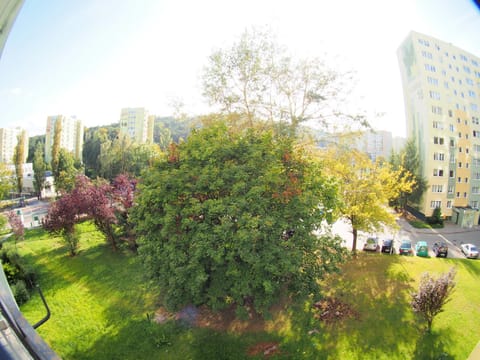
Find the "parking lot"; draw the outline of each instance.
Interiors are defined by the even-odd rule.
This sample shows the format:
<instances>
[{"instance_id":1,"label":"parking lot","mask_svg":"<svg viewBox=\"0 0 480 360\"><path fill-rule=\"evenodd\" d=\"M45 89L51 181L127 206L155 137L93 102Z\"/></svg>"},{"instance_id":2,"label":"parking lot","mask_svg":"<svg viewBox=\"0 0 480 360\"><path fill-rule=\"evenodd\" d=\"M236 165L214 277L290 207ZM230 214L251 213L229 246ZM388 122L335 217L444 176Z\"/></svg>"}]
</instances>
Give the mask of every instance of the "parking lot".
<instances>
[{"instance_id":1,"label":"parking lot","mask_svg":"<svg viewBox=\"0 0 480 360\"><path fill-rule=\"evenodd\" d=\"M432 247L435 242L446 242L448 245L448 258L465 258L460 249L460 245L464 243L471 243L480 248L480 227L468 228L462 228L446 221L444 229L419 229L413 228L405 219L401 218L397 220L399 226L399 230L394 230L390 228L385 228L384 231L373 233L365 233L359 232L357 243L357 250L362 250L365 240L370 236L380 238L380 246L383 239L394 239L394 247L397 253L402 240L410 240L414 246L417 241L427 241L430 256L435 256ZM333 232L341 236L347 248L351 249L352 245L352 232L350 226L346 223L342 221L337 221L333 227Z\"/></svg>"}]
</instances>

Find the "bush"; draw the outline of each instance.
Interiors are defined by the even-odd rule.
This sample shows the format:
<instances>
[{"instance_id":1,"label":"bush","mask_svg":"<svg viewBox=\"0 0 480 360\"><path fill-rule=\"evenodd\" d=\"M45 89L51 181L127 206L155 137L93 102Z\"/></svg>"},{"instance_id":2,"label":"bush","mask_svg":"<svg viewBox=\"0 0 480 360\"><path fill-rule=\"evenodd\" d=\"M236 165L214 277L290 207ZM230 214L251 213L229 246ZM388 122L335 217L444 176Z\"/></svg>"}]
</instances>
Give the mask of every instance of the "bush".
<instances>
[{"instance_id":1,"label":"bush","mask_svg":"<svg viewBox=\"0 0 480 360\"><path fill-rule=\"evenodd\" d=\"M414 311L422 316L427 321L427 331L430 332L431 330L433 319L436 315L443 311L443 306L450 300L450 296L455 286L455 282L454 280L456 273L455 269L451 268L449 272L441 275L436 279L432 277L427 273L423 273L418 291L418 292L412 294L412 298L411 305Z\"/></svg>"},{"instance_id":2,"label":"bush","mask_svg":"<svg viewBox=\"0 0 480 360\"><path fill-rule=\"evenodd\" d=\"M11 286L11 289L15 299L18 305L22 305L30 299L30 294L25 283L26 282L22 280L18 280L15 284Z\"/></svg>"}]
</instances>

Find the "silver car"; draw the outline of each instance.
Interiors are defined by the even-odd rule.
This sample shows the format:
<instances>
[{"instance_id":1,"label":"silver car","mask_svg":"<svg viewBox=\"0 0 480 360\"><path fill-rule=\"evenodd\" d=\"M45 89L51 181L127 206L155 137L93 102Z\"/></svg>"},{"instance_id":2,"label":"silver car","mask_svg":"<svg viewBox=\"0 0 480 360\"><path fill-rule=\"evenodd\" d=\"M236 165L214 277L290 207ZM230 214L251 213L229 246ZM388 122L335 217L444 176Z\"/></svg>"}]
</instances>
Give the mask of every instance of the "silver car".
<instances>
[{"instance_id":1,"label":"silver car","mask_svg":"<svg viewBox=\"0 0 480 360\"><path fill-rule=\"evenodd\" d=\"M479 252L475 245L471 244L461 244L461 250L465 255L468 258L478 258L479 254Z\"/></svg>"}]
</instances>

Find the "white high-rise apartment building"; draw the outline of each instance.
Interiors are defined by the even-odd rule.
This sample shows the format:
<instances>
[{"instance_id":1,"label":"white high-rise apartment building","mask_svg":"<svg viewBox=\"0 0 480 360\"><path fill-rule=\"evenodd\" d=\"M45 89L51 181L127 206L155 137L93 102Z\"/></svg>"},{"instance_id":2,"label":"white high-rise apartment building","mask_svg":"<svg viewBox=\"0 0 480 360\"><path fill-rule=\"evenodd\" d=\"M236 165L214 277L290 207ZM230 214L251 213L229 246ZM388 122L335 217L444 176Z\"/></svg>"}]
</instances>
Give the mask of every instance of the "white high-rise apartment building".
<instances>
[{"instance_id":1,"label":"white high-rise apartment building","mask_svg":"<svg viewBox=\"0 0 480 360\"><path fill-rule=\"evenodd\" d=\"M60 121L61 123L60 148L63 148L72 153L75 159L82 160L83 140L83 135L84 131L82 121L73 117L69 117L62 115L56 115L47 117L47 124L45 142L45 161L50 164L52 157L52 148L54 140L56 123Z\"/></svg>"},{"instance_id":2,"label":"white high-rise apartment building","mask_svg":"<svg viewBox=\"0 0 480 360\"><path fill-rule=\"evenodd\" d=\"M403 84L408 137L415 137L421 160L423 174L428 182L428 188L418 209L427 216L431 216L435 208L439 207L444 215L456 222L461 216L469 226L478 222L478 212L480 195L480 58L449 43L412 31L399 48L397 54L400 65Z\"/></svg>"},{"instance_id":3,"label":"white high-rise apartment building","mask_svg":"<svg viewBox=\"0 0 480 360\"><path fill-rule=\"evenodd\" d=\"M145 108L124 108L121 110L120 123L120 132L129 136L134 142L139 143L153 143L153 121L154 117L150 116L148 112Z\"/></svg>"},{"instance_id":4,"label":"white high-rise apartment building","mask_svg":"<svg viewBox=\"0 0 480 360\"><path fill-rule=\"evenodd\" d=\"M13 164L14 162L13 158L18 142L18 138L24 130L18 127L16 128L0 128L0 162L8 164ZM23 163L25 163L28 155L28 135L26 132L23 146L24 148L24 156Z\"/></svg>"}]
</instances>

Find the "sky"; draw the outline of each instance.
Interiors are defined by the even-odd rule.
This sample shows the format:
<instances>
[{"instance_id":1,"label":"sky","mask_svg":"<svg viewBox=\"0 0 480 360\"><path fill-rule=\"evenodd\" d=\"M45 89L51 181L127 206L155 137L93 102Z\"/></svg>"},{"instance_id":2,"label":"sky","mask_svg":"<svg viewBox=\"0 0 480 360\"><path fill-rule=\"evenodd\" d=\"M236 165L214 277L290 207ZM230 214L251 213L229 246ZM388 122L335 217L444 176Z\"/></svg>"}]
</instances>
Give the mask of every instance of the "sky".
<instances>
[{"instance_id":1,"label":"sky","mask_svg":"<svg viewBox=\"0 0 480 360\"><path fill-rule=\"evenodd\" d=\"M278 43L284 45L295 58L327 57L332 66L354 71L356 75L355 97L376 130L389 130L396 136L406 136L403 94L396 50L412 29L450 43L480 57L480 11L472 0L410 0L396 1L374 0L288 0L204 0L200 1L188 0L25 0L4 48L0 64L0 127L21 127L27 129L30 136L44 134L48 115L76 115L87 126L108 125L119 121L121 107L146 107L153 115L166 116L173 114L172 102L184 102L184 110L191 116L211 111L202 95L201 74L213 50L229 48L246 29L267 27L276 35Z\"/></svg>"}]
</instances>

